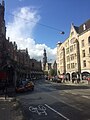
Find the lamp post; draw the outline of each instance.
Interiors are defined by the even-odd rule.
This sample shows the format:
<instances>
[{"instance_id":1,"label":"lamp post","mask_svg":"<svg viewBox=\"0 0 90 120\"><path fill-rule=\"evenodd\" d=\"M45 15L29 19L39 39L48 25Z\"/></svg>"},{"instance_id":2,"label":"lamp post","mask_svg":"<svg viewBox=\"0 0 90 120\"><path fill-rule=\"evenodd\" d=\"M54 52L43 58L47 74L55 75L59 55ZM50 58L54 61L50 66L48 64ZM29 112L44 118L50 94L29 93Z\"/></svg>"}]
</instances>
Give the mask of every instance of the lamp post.
<instances>
[{"instance_id":1,"label":"lamp post","mask_svg":"<svg viewBox=\"0 0 90 120\"><path fill-rule=\"evenodd\" d=\"M61 31L60 34L65 34L65 32L63 31Z\"/></svg>"}]
</instances>

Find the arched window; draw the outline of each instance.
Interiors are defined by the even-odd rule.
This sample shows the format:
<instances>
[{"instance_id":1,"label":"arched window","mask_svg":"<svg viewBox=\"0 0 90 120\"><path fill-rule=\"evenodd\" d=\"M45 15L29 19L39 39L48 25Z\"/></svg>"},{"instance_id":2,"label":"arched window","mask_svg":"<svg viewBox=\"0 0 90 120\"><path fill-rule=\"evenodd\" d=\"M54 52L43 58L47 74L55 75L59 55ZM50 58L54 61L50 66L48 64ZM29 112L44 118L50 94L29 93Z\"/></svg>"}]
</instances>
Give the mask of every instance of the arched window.
<instances>
[{"instance_id":1,"label":"arched window","mask_svg":"<svg viewBox=\"0 0 90 120\"><path fill-rule=\"evenodd\" d=\"M88 38L88 43L90 46L90 35Z\"/></svg>"}]
</instances>

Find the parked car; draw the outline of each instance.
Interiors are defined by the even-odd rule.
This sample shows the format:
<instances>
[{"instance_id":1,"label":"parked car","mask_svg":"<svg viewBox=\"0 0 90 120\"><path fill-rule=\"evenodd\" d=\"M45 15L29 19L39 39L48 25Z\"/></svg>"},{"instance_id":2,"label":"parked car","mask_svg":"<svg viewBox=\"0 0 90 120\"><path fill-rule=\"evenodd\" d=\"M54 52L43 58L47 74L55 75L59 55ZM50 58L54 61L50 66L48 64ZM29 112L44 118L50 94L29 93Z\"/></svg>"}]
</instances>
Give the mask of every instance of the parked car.
<instances>
[{"instance_id":1,"label":"parked car","mask_svg":"<svg viewBox=\"0 0 90 120\"><path fill-rule=\"evenodd\" d=\"M57 76L53 77L52 81L54 82L61 83L62 81L62 79Z\"/></svg>"},{"instance_id":2,"label":"parked car","mask_svg":"<svg viewBox=\"0 0 90 120\"><path fill-rule=\"evenodd\" d=\"M89 82L90 80L90 76L89 74L86 78Z\"/></svg>"},{"instance_id":3,"label":"parked car","mask_svg":"<svg viewBox=\"0 0 90 120\"><path fill-rule=\"evenodd\" d=\"M31 81L26 79L24 80L19 81L19 82L16 86L16 92L22 92L30 90L32 90L33 92L34 88L34 83Z\"/></svg>"}]
</instances>

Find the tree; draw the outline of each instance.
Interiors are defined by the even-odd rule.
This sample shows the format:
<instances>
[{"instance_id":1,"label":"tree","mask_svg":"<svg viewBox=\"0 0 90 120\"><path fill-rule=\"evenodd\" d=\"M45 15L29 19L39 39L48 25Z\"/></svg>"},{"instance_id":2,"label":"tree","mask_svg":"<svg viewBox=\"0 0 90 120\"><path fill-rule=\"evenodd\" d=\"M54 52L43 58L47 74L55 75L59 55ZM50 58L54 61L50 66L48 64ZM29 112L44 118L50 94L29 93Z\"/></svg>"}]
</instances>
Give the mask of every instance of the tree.
<instances>
[{"instance_id":1,"label":"tree","mask_svg":"<svg viewBox=\"0 0 90 120\"><path fill-rule=\"evenodd\" d=\"M44 71L44 75L48 75L48 71Z\"/></svg>"},{"instance_id":2,"label":"tree","mask_svg":"<svg viewBox=\"0 0 90 120\"><path fill-rule=\"evenodd\" d=\"M58 74L57 73L55 69L50 69L49 74L50 76L54 76Z\"/></svg>"}]
</instances>

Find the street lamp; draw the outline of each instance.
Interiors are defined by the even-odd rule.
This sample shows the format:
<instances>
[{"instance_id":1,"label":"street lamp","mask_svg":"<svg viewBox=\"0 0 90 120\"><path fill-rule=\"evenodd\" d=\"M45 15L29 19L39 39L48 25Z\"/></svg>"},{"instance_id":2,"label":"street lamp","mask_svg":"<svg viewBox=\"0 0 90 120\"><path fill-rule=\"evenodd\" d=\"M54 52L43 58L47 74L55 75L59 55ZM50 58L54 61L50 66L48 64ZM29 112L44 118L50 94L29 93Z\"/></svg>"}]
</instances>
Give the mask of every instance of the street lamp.
<instances>
[{"instance_id":1,"label":"street lamp","mask_svg":"<svg viewBox=\"0 0 90 120\"><path fill-rule=\"evenodd\" d=\"M65 32L63 31L61 31L60 34L65 34Z\"/></svg>"}]
</instances>

